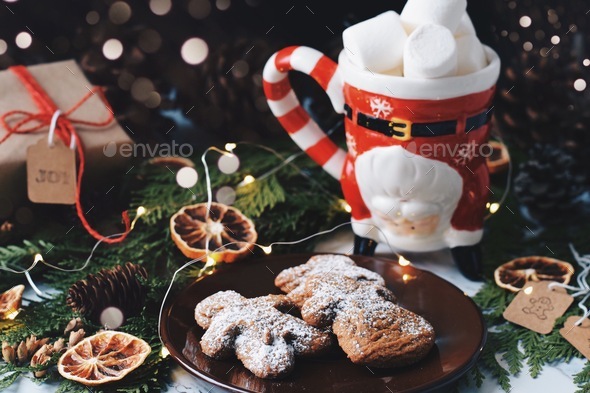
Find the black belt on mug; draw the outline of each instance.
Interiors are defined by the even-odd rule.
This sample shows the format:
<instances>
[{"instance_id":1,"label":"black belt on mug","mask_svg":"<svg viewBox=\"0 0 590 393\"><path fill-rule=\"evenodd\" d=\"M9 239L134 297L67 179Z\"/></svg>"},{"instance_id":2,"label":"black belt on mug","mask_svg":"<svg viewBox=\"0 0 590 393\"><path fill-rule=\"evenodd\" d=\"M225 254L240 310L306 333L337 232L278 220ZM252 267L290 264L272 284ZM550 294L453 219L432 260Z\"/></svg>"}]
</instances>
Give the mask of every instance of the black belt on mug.
<instances>
[{"instance_id":1,"label":"black belt on mug","mask_svg":"<svg viewBox=\"0 0 590 393\"><path fill-rule=\"evenodd\" d=\"M413 123L410 121L393 117L391 120L381 119L357 111L357 124L363 127L403 141L411 139L411 137L433 137L456 134L457 130L457 121L455 120L427 123ZM480 128L491 120L492 109L473 116L466 119L464 133ZM347 117L352 121L352 108L346 103L344 107Z\"/></svg>"}]
</instances>

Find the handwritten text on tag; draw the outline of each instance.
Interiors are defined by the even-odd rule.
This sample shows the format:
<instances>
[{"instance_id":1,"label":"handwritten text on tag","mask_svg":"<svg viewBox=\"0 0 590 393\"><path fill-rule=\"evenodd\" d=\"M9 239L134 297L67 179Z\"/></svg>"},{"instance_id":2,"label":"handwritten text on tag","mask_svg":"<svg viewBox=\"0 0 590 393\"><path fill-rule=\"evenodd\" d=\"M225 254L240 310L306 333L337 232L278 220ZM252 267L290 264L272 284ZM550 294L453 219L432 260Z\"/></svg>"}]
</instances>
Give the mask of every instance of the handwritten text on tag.
<instances>
[{"instance_id":1,"label":"handwritten text on tag","mask_svg":"<svg viewBox=\"0 0 590 393\"><path fill-rule=\"evenodd\" d=\"M69 148L60 140L55 138L53 146L49 146L46 138L42 138L35 144L30 146L27 150L27 175L28 195L30 200L35 203L66 204L74 204L76 192L76 177L75 152Z\"/></svg>"}]
</instances>

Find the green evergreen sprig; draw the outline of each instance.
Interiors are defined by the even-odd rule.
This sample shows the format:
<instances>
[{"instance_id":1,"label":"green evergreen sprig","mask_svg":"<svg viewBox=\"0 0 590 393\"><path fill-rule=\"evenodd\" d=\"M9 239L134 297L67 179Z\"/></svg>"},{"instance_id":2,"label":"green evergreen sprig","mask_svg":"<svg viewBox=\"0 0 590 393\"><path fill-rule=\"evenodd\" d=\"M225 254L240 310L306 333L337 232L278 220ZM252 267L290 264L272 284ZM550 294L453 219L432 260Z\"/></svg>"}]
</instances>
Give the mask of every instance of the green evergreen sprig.
<instances>
[{"instance_id":1,"label":"green evergreen sprig","mask_svg":"<svg viewBox=\"0 0 590 393\"><path fill-rule=\"evenodd\" d=\"M176 183L176 168L144 163L130 173L131 181L125 188L131 189L130 199L132 208L143 206L148 212L139 219L134 230L123 243L115 245L100 244L85 270L78 270L85 264L89 251L96 243L80 228L54 228L50 231L39 231L41 238L34 238L0 248L0 266L10 267L16 270L29 267L38 252L49 263L69 271L54 270L40 263L31 273L33 278L60 292L41 301L24 305L15 321L0 321L0 341L17 342L33 333L39 337L60 338L68 321L77 316L65 303L66 291L74 282L100 270L130 261L144 266L150 275L146 284L150 289L145 307L137 317L129 318L120 329L141 338L150 344L153 351L141 366L120 382L93 388L94 392L158 392L170 382L170 359L161 357L162 348L157 332L159 308L173 272L187 261L170 239L169 217L184 205L206 201L205 178L198 158L194 158L195 165L201 179L194 189L182 189ZM208 153L213 190L223 186L235 187L237 196L235 205L254 220L262 242L299 239L349 219L339 202L341 197L338 182L329 177L308 158L301 156L284 166L284 159L297 151L293 146L276 151L249 145L240 145L236 151L242 163L240 171L227 176L216 169L217 153ZM33 378L30 367L10 365L0 360L0 389L8 387L20 377ZM87 392L87 388L79 383L63 379L53 367L45 377L34 381L60 381L58 392ZM24 280L22 275L0 272L0 292ZM178 279L175 287L180 289L195 272L205 274L200 262ZM276 172L245 186L239 186L246 175L261 176L277 168ZM101 327L84 320L87 336L94 333ZM299 246L299 250L309 250L314 246L312 241ZM277 252L288 252L293 248L277 247ZM54 367L57 358L48 363Z\"/></svg>"},{"instance_id":2,"label":"green evergreen sprig","mask_svg":"<svg viewBox=\"0 0 590 393\"><path fill-rule=\"evenodd\" d=\"M76 281L91 273L129 261L143 265L150 275L146 284L150 289L146 305L139 316L129 319L121 329L146 340L154 350L144 364L119 383L106 385L94 391L157 392L170 381L170 359L160 356L161 346L157 333L157 317L161 300L174 271L187 261L170 240L169 217L184 205L206 202L205 176L200 164L200 157L194 157L195 166L201 178L193 189L182 189L175 183L176 168L142 163L129 173L130 205L134 208L144 206L148 213L139 219L134 230L122 245L99 245L87 269L81 271L67 272L57 271L40 264L31 272L34 278L61 292L43 301L27 304L15 320L0 322L0 339L15 342L34 332L39 337L62 338L64 325L75 315L65 304L65 291ZM292 145L276 147L276 151L240 144L235 151L241 162L240 170L230 175L223 174L215 166L218 155L208 154L213 192L224 185L236 189L236 206L255 221L261 244L285 240L295 240L334 226L350 219L342 207L339 184L304 155L296 155L291 164L285 165L285 159L299 152ZM490 332L481 359L462 382L481 386L485 371L489 372L504 390L510 391L510 376L528 372L535 377L548 363L569 361L581 356L557 331L568 316L577 314L574 308L556 322L556 327L551 334L543 336L505 321L501 314L515 296L489 281L473 299L481 307ZM515 200L510 199L488 223L489 232L484 241L485 268L488 278L496 266L513 258L526 255L546 255L566 259L572 259L566 244L571 241L583 248L589 229L577 230L579 226L547 228L539 231L520 215ZM38 252L49 262L65 269L78 269L83 265L94 242L81 228L57 230L53 226L51 231L39 231L36 236L0 248L0 267L29 267ZM31 377L31 368L9 365L0 360L0 389L8 387L20 377ZM87 392L86 387L75 382L64 380L53 370L40 380L60 380L59 392ZM574 379L580 391L590 393L590 366L588 362L585 367ZM23 281L23 276L0 272L0 292ZM315 242L311 241L300 245L276 247L273 252L305 251L313 248ZM191 275L202 274L203 263L198 263L181 277L175 288L181 288ZM252 184L240 185L246 174L258 179ZM100 328L85 320L88 335ZM503 190L493 187L495 194L500 195ZM536 237L531 237L529 228L538 233ZM496 359L499 354L506 367Z\"/></svg>"},{"instance_id":3,"label":"green evergreen sprig","mask_svg":"<svg viewBox=\"0 0 590 393\"><path fill-rule=\"evenodd\" d=\"M503 320L502 314L516 295L499 287L492 281L488 281L473 298L482 310L489 330L487 342L477 367L489 372L492 377L496 379L505 392L511 392L510 375L518 375L525 372L535 379L545 366L557 362L570 362L573 358L584 358L559 332L567 318L574 315L579 315L579 310L574 306L563 316L558 319L552 332L546 336ZM585 368L575 376L574 381L578 386L578 392L590 392L590 379L587 375L590 365L587 361ZM481 375L470 376L477 383L481 383ZM507 368L498 361L497 354L506 364Z\"/></svg>"}]
</instances>

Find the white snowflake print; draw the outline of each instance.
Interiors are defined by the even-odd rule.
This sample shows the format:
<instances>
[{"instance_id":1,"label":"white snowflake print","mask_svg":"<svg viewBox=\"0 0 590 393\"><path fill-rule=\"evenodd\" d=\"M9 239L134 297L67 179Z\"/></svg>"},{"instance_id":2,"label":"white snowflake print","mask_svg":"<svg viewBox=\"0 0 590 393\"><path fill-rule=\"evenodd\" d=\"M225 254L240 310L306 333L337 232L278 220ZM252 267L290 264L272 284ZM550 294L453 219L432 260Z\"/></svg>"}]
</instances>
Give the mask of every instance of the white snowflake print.
<instances>
[{"instance_id":1,"label":"white snowflake print","mask_svg":"<svg viewBox=\"0 0 590 393\"><path fill-rule=\"evenodd\" d=\"M390 103L383 99L378 97L375 97L370 100L370 105L372 112L375 117L379 117L382 113L383 116L388 116L393 110L393 109Z\"/></svg>"},{"instance_id":2,"label":"white snowflake print","mask_svg":"<svg viewBox=\"0 0 590 393\"><path fill-rule=\"evenodd\" d=\"M472 142L466 143L461 145L458 150L454 159L456 165L463 166L467 165L476 155L476 145L474 141L470 141Z\"/></svg>"},{"instance_id":3,"label":"white snowflake print","mask_svg":"<svg viewBox=\"0 0 590 393\"><path fill-rule=\"evenodd\" d=\"M357 156L356 142L353 136L348 132L346 132L346 142L348 149L349 154L350 154L353 158Z\"/></svg>"}]
</instances>

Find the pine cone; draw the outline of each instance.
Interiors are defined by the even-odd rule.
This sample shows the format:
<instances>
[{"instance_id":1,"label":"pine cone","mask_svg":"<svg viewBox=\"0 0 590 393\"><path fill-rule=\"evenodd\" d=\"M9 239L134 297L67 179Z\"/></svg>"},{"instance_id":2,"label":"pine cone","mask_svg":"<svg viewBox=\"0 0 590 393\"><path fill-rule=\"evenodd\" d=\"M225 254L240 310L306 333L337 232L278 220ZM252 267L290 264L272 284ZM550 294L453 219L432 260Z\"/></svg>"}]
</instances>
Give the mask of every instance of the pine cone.
<instances>
[{"instance_id":1,"label":"pine cone","mask_svg":"<svg viewBox=\"0 0 590 393\"><path fill-rule=\"evenodd\" d=\"M121 310L125 319L140 312L144 304L147 289L141 282L139 278L147 279L147 271L143 267L128 262L123 266L119 265L111 269L104 269L95 275L89 274L86 279L76 282L69 290L67 303L74 311L79 312L94 322L99 324L101 314L107 307L115 307Z\"/></svg>"},{"instance_id":2,"label":"pine cone","mask_svg":"<svg viewBox=\"0 0 590 393\"><path fill-rule=\"evenodd\" d=\"M550 145L535 145L529 155L529 161L520 164L518 173L514 180L514 193L520 201L535 213L540 213L552 210L565 210L571 207L572 201L587 189L587 177L582 167L578 165L569 153L564 149L557 148Z\"/></svg>"}]
</instances>

